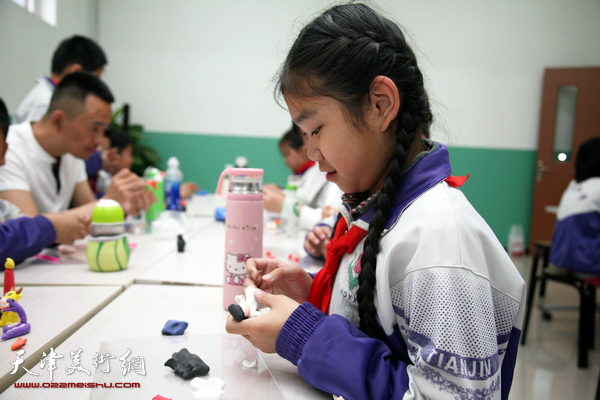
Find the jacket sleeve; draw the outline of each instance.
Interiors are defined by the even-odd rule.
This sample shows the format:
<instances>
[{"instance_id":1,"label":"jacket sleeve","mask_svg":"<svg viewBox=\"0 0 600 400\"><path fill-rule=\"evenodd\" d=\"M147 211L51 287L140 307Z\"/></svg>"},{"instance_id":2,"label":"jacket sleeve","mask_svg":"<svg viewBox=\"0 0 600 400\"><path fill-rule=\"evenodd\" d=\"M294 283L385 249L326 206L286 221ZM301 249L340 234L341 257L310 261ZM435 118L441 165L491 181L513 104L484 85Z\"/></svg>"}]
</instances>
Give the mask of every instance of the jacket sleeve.
<instances>
[{"instance_id":1,"label":"jacket sleeve","mask_svg":"<svg viewBox=\"0 0 600 400\"><path fill-rule=\"evenodd\" d=\"M309 303L305 303L298 307L286 322L277 340L277 353L298 366L298 371L306 382L326 392L343 397L347 400L356 399L377 399L402 398L408 388L409 378L407 372L407 364L393 357L387 345L380 341L367 336L346 319L338 315L327 316Z\"/></svg>"},{"instance_id":2,"label":"jacket sleeve","mask_svg":"<svg viewBox=\"0 0 600 400\"><path fill-rule=\"evenodd\" d=\"M430 268L414 282L403 282L392 290L397 323L388 343L368 337L346 319L336 314L327 316L309 303L305 303L298 307L286 322L277 340L277 353L298 366L298 371L306 382L331 394L343 396L346 400L359 399L408 399L507 398L512 379L520 331L515 325L522 304L516 299L490 287L488 281L460 268L445 269ZM400 338L400 332L406 332L408 344Z\"/></svg>"},{"instance_id":3,"label":"jacket sleeve","mask_svg":"<svg viewBox=\"0 0 600 400\"><path fill-rule=\"evenodd\" d=\"M50 245L56 240L56 231L50 220L40 214L32 218L28 217L23 217L7 221L0 225L0 268L4 269L4 261L8 256L18 263L29 257L36 255L45 247Z\"/></svg>"}]
</instances>

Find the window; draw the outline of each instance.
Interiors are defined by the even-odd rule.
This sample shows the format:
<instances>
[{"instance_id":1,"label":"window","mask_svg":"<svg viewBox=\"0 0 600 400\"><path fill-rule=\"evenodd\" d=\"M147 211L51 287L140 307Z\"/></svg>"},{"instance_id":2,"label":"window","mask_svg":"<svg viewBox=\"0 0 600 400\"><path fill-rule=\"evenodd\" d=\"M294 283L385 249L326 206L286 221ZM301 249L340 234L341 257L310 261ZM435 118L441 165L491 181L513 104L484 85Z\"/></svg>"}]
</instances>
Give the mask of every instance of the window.
<instances>
[{"instance_id":1,"label":"window","mask_svg":"<svg viewBox=\"0 0 600 400\"><path fill-rule=\"evenodd\" d=\"M57 6L56 5L56 0L11 0L16 4L22 7L33 14L37 15L39 17L47 23L52 26L56 26L56 20L57 22L56 13Z\"/></svg>"},{"instance_id":2,"label":"window","mask_svg":"<svg viewBox=\"0 0 600 400\"><path fill-rule=\"evenodd\" d=\"M575 128L575 124L577 105L578 87L575 85L564 85L559 87L556 110L555 128L554 137L554 148L553 155L554 161L564 162L571 161L573 146L573 139Z\"/></svg>"}]
</instances>

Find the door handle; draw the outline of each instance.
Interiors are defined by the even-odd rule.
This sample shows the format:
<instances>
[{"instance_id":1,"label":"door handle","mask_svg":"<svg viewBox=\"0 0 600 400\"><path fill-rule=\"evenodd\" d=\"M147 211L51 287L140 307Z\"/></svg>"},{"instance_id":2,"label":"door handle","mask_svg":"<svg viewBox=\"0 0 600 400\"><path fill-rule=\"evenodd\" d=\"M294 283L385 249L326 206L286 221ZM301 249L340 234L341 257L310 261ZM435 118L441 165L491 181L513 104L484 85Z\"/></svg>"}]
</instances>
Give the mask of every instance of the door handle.
<instances>
[{"instance_id":1,"label":"door handle","mask_svg":"<svg viewBox=\"0 0 600 400\"><path fill-rule=\"evenodd\" d=\"M543 160L539 160L537 161L536 170L536 182L538 183L542 182L543 174L547 172L551 169L547 167L546 167L544 162Z\"/></svg>"}]
</instances>

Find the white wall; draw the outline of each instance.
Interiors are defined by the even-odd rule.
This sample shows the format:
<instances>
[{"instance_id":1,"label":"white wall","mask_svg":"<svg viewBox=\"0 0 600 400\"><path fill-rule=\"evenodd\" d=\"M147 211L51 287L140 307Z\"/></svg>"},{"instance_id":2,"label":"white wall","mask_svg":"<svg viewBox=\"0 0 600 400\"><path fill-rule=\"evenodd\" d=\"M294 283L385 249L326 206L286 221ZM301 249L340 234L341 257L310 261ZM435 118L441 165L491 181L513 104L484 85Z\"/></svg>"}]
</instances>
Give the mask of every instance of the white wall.
<instances>
[{"instance_id":1,"label":"white wall","mask_svg":"<svg viewBox=\"0 0 600 400\"><path fill-rule=\"evenodd\" d=\"M270 82L300 27L330 2L322 0L184 0L172 1L100 0L100 41L110 55L112 65L105 76L121 102L132 103L133 120L143 122L148 130L175 132L234 134L278 137L287 126L289 117L274 102ZM485 0L446 1L442 0L379 0L380 8L404 26L421 56L421 63L427 77L437 119L434 137L455 145L525 149L534 149L536 145L543 69L547 66L576 66L600 64L600 3L596 0L511 0L507 1Z\"/></svg>"},{"instance_id":2,"label":"white wall","mask_svg":"<svg viewBox=\"0 0 600 400\"><path fill-rule=\"evenodd\" d=\"M179 0L175 1L149 0L142 2L135 0L100 0L100 41L109 54L111 61L106 77L119 102L131 103L133 122L142 122L147 130L174 132L250 135L279 137L288 126L289 114L275 103L271 81L291 42L290 29L297 17L308 10L317 11L311 4L327 2L264 0Z\"/></svg>"},{"instance_id":3,"label":"white wall","mask_svg":"<svg viewBox=\"0 0 600 400\"><path fill-rule=\"evenodd\" d=\"M288 124L289 116L273 101L271 80L301 26L332 1L320 0L58 0L58 28L43 27L20 14L9 0L0 0L0 92L13 110L28 89L35 74L48 72L50 56L59 40L73 33L93 35L93 4L98 3L98 41L108 54L109 64L104 77L117 97L117 106L127 101L132 107L132 122L142 123L151 131L279 137ZM403 25L416 48L427 79L437 119L433 137L452 145L517 149L536 149L543 71L544 67L600 65L600 2L596 0L453 0L378 0L379 7ZM23 51L24 45L30 46L32 51Z\"/></svg>"},{"instance_id":4,"label":"white wall","mask_svg":"<svg viewBox=\"0 0 600 400\"><path fill-rule=\"evenodd\" d=\"M456 0L452 1L434 0L417 1L389 2L390 8L403 24L409 28L421 53L423 65L429 78L430 93L438 104L437 111L442 127L450 136L448 141L455 145L520 149L536 149L544 68L600 65L600 2L596 0L584 0L575 2L568 0ZM437 135L443 142L446 135Z\"/></svg>"},{"instance_id":5,"label":"white wall","mask_svg":"<svg viewBox=\"0 0 600 400\"><path fill-rule=\"evenodd\" d=\"M94 0L57 0L57 27L52 27L35 15L16 5L10 0L0 0L0 95L7 104L9 111L13 112L27 92L31 89L36 75L50 73L52 55L59 42L65 38L78 33L92 38L94 29Z\"/></svg>"}]
</instances>

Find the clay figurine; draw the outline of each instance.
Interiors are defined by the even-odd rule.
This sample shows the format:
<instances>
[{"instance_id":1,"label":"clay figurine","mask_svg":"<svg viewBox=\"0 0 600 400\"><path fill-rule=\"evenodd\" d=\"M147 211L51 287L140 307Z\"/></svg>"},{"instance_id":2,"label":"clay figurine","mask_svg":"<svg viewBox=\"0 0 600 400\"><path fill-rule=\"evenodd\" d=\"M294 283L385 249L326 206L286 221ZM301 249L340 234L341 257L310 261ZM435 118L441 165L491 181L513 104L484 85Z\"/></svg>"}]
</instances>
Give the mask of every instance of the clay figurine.
<instances>
[{"instance_id":1,"label":"clay figurine","mask_svg":"<svg viewBox=\"0 0 600 400\"><path fill-rule=\"evenodd\" d=\"M4 290L2 294L4 298L11 298L17 302L22 296L21 292L23 288L15 289L14 267L15 267L14 261L10 258L7 258L4 267L5 267L4 276ZM0 327L3 327L13 323L16 323L20 321L19 316L14 312L7 311L5 312L0 312Z\"/></svg>"},{"instance_id":2,"label":"clay figurine","mask_svg":"<svg viewBox=\"0 0 600 400\"><path fill-rule=\"evenodd\" d=\"M184 252L186 242L185 241L182 234L178 234L177 239L177 246L178 252Z\"/></svg>"},{"instance_id":3,"label":"clay figurine","mask_svg":"<svg viewBox=\"0 0 600 400\"><path fill-rule=\"evenodd\" d=\"M20 321L20 319L17 313L9 311L2 311L0 319L0 327L3 327L13 323L16 323ZM19 289L6 292L3 298L10 298L14 300L14 301L18 301L22 296L21 292L23 288L19 288Z\"/></svg>"},{"instance_id":4,"label":"clay figurine","mask_svg":"<svg viewBox=\"0 0 600 400\"><path fill-rule=\"evenodd\" d=\"M251 286L247 286L244 291L244 295L238 295L234 298L237 304L231 304L228 308L228 310L234 319L239 322L246 318L259 316L265 313L271 309L267 308L258 310L258 304L254 296L256 288Z\"/></svg>"},{"instance_id":5,"label":"clay figurine","mask_svg":"<svg viewBox=\"0 0 600 400\"><path fill-rule=\"evenodd\" d=\"M207 375L210 369L208 365L198 356L189 352L185 347L178 352L172 354L172 358L166 361L164 365L174 369L175 374L185 379L190 379L195 377Z\"/></svg>"},{"instance_id":6,"label":"clay figurine","mask_svg":"<svg viewBox=\"0 0 600 400\"><path fill-rule=\"evenodd\" d=\"M4 267L5 267L4 276L4 285L3 283L4 289L2 295L6 294L10 291L14 291L15 289L14 269L15 265L14 261L10 258L7 258Z\"/></svg>"},{"instance_id":7,"label":"clay figurine","mask_svg":"<svg viewBox=\"0 0 600 400\"><path fill-rule=\"evenodd\" d=\"M0 301L0 307L3 313L8 312L13 312L17 314L19 318L19 322L11 323L3 327L3 334L1 338L3 341L27 334L31 329L31 325L27 321L27 317L25 312L21 305L15 300L9 297L3 297Z\"/></svg>"}]
</instances>

